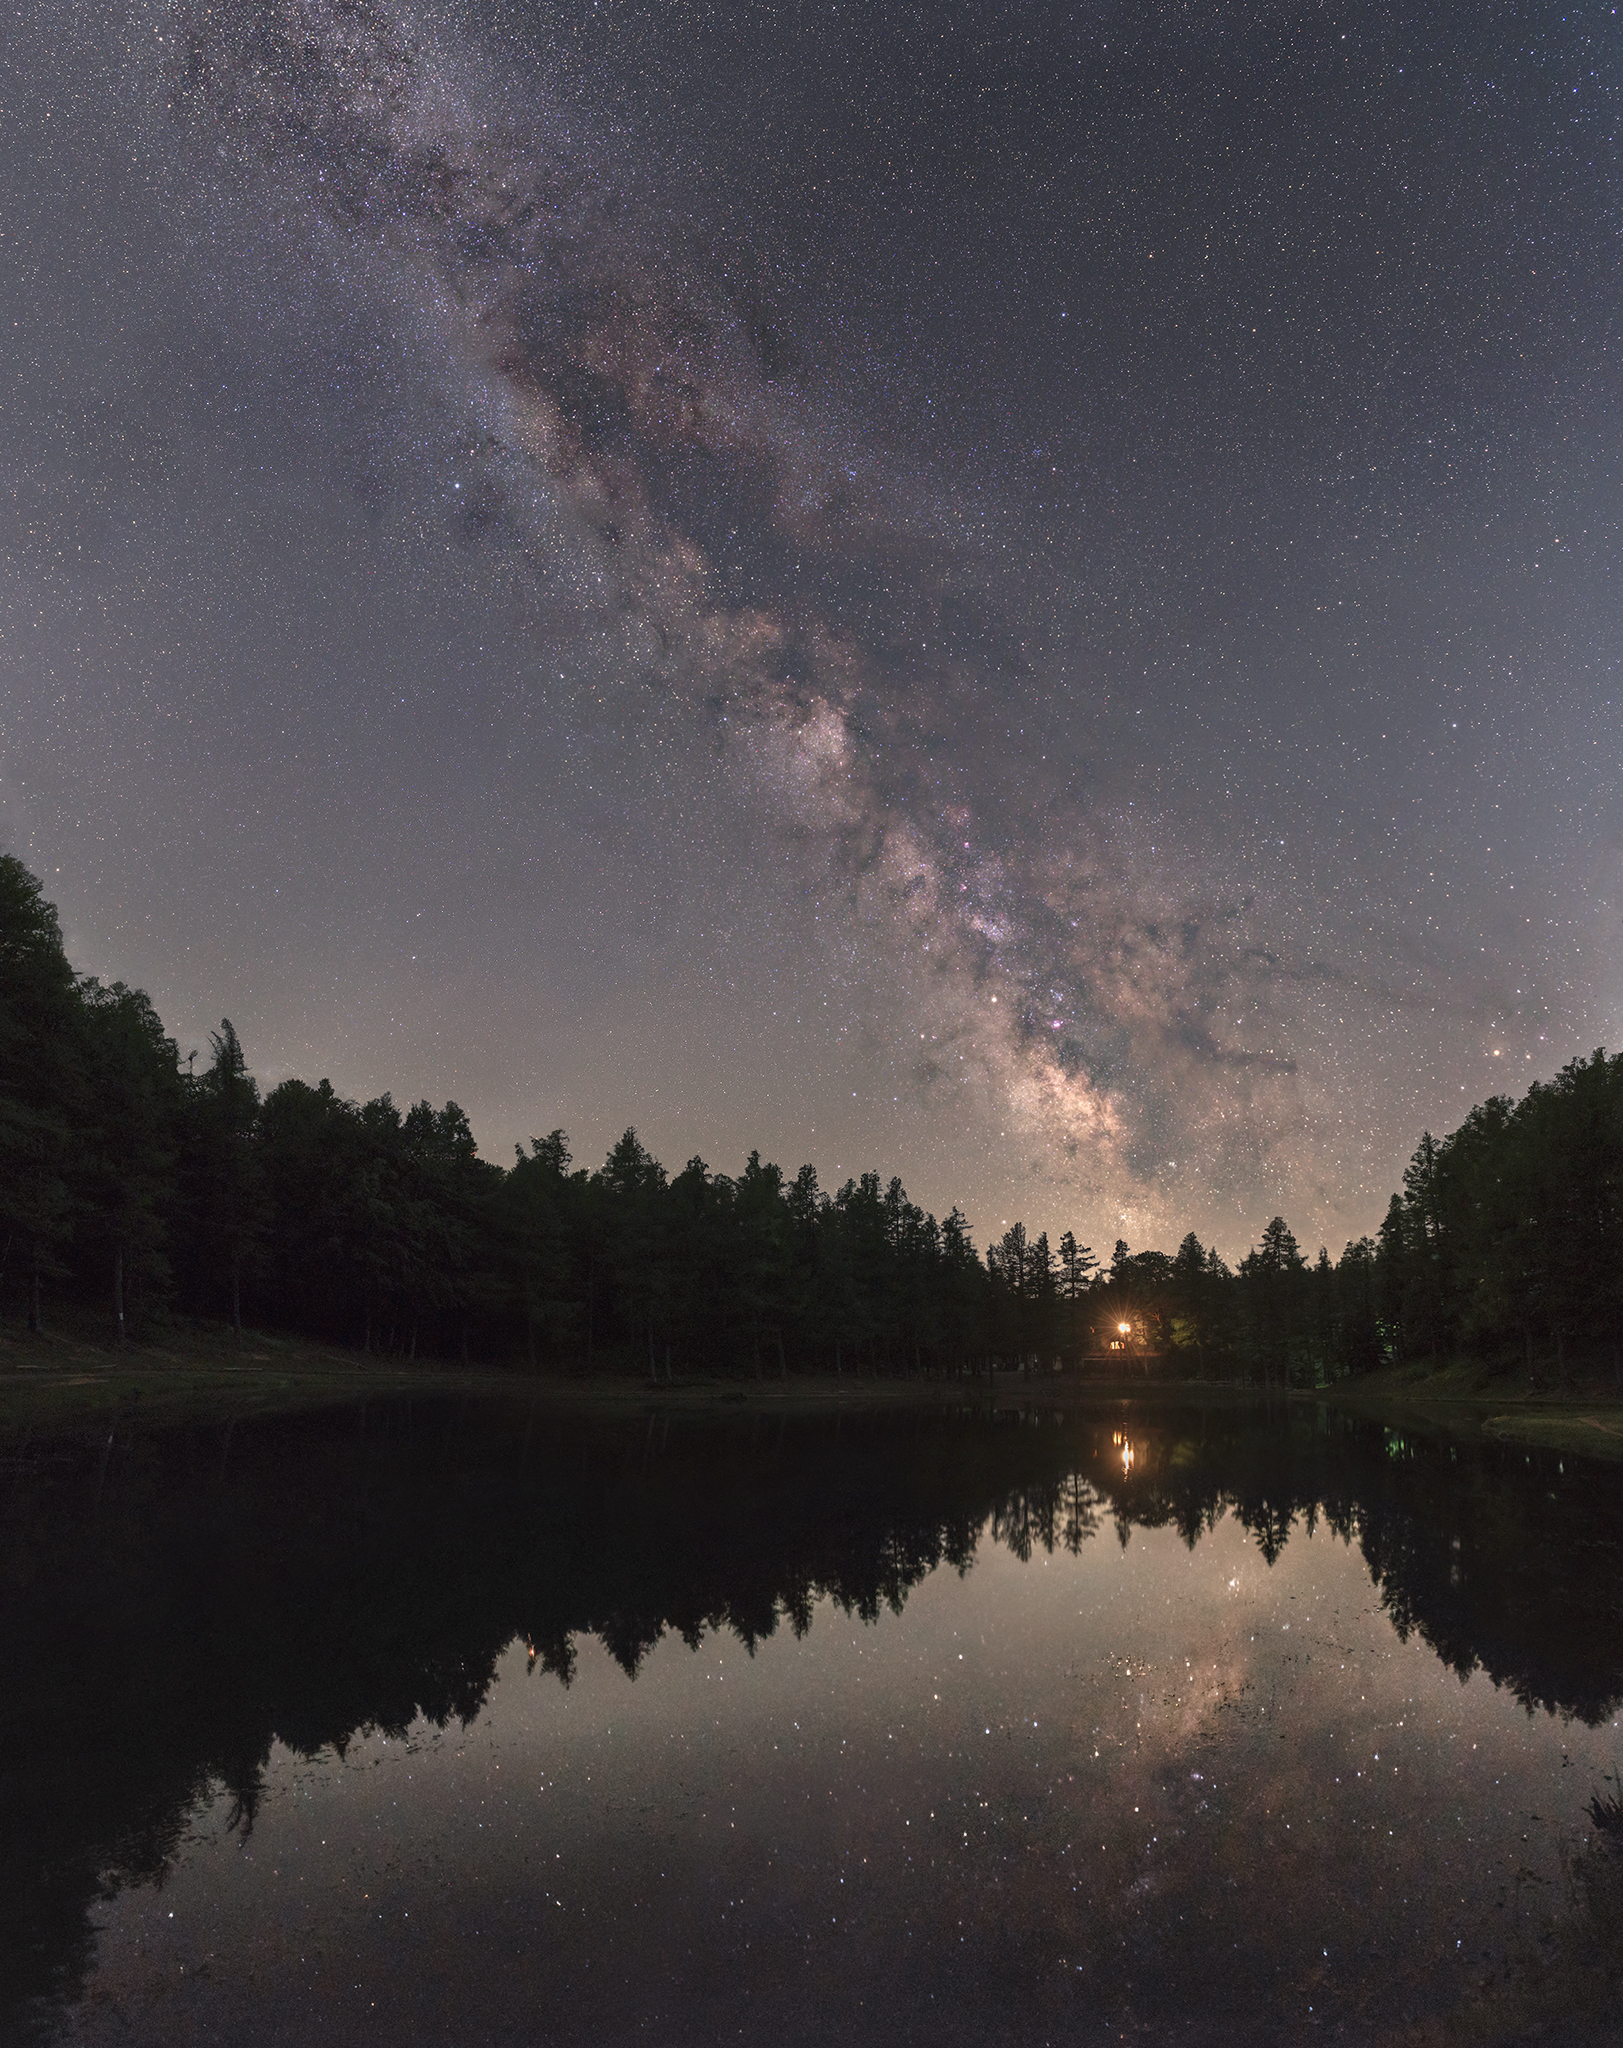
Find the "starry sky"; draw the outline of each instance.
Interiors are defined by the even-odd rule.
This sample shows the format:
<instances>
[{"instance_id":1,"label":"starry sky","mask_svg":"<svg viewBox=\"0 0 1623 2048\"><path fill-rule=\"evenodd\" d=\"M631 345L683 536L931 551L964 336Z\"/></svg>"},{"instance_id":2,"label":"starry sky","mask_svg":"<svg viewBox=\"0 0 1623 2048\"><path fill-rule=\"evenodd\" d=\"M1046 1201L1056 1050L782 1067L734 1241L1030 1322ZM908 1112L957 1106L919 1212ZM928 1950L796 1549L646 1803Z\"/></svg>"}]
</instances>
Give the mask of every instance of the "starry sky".
<instances>
[{"instance_id":1,"label":"starry sky","mask_svg":"<svg viewBox=\"0 0 1623 2048\"><path fill-rule=\"evenodd\" d=\"M1236 1258L1281 1209L1310 1251L1374 1227L1417 1135L1623 1035L1623 585L1620 581L1621 33L1613 5L818 5L401 0L23 0L0 31L0 842L43 874L78 966L146 986L186 1052L229 1014L259 1075L462 1102L488 1155L560 1124L588 1164L631 1122L660 1157L736 1170L749 1148L837 1181L876 1166L938 1212L960 1201L981 1243L1007 1221L1168 1246L1191 1226Z\"/></svg>"}]
</instances>

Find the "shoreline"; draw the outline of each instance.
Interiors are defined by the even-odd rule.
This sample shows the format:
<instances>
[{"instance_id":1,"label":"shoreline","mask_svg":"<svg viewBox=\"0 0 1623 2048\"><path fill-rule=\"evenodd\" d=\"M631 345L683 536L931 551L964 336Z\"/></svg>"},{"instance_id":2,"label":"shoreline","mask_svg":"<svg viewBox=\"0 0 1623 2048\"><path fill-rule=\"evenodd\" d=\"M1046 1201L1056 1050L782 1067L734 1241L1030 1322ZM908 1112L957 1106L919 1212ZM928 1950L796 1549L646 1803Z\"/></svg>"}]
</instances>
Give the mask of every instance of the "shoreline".
<instances>
[{"instance_id":1,"label":"shoreline","mask_svg":"<svg viewBox=\"0 0 1623 2048\"><path fill-rule=\"evenodd\" d=\"M537 1402L582 1414L613 1415L665 1410L722 1416L742 1409L811 1414L856 1408L1246 1408L1280 1401L1336 1407L1373 1422L1623 1464L1623 1395L1594 1389L1554 1393L1466 1364L1394 1368L1319 1388L1274 1391L1210 1380L1025 1376L1013 1371L948 1380L889 1380L849 1374L750 1378L695 1374L667 1383L629 1375L586 1375L386 1360L294 1339L247 1332L239 1353L216 1330L184 1327L122 1352L70 1331L38 1337L0 1332L0 1436L78 1431L140 1417L162 1424L221 1421L248 1414L292 1414L381 1398L455 1396Z\"/></svg>"},{"instance_id":2,"label":"shoreline","mask_svg":"<svg viewBox=\"0 0 1623 2048\"><path fill-rule=\"evenodd\" d=\"M1585 1457L1609 1463L1623 1463L1623 1392L1591 1386L1566 1392L1529 1384L1521 1375L1492 1375L1478 1363L1455 1361L1437 1365L1392 1367L1320 1389L1299 1391L1292 1397L1328 1403L1370 1420L1444 1433L1470 1441L1486 1441Z\"/></svg>"},{"instance_id":3,"label":"shoreline","mask_svg":"<svg viewBox=\"0 0 1623 2048\"><path fill-rule=\"evenodd\" d=\"M725 1417L743 1410L809 1415L855 1409L1039 1407L1058 1410L1105 1406L1238 1408L1264 1404L1264 1390L1214 1382L1027 1377L1013 1371L923 1381L834 1374L749 1377L693 1373L665 1383L627 1374L594 1375L380 1359L294 1340L248 1333L241 1351L188 1332L166 1341L115 1349L66 1336L32 1338L0 1334L0 1441L22 1430L70 1432L137 1416L159 1424L225 1421L234 1416L292 1414L375 1399L463 1397L537 1403L582 1415L640 1415L659 1410Z\"/></svg>"}]
</instances>

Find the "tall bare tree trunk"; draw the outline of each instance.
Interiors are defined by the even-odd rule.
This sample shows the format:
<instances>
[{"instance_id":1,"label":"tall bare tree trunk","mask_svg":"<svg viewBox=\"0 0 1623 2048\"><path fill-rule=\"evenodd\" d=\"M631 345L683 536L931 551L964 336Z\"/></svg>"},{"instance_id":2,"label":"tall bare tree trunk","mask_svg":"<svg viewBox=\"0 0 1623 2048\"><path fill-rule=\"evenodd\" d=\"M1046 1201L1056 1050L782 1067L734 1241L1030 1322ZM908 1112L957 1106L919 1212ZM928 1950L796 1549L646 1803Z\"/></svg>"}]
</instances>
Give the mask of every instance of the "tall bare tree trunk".
<instances>
[{"instance_id":1,"label":"tall bare tree trunk","mask_svg":"<svg viewBox=\"0 0 1623 2048\"><path fill-rule=\"evenodd\" d=\"M120 1348L124 1345L126 1331L124 1297L124 1259L122 1245L115 1248L113 1283L115 1331L115 1341Z\"/></svg>"}]
</instances>

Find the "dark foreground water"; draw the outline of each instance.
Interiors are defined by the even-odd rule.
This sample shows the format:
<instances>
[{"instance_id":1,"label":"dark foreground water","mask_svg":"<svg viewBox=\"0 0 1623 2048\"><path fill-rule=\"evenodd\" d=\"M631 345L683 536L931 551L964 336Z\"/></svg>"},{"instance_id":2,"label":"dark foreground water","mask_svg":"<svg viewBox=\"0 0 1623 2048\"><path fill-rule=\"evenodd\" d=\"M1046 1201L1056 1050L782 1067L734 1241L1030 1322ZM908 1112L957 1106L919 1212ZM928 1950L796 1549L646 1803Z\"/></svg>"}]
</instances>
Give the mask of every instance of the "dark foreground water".
<instances>
[{"instance_id":1,"label":"dark foreground water","mask_svg":"<svg viewBox=\"0 0 1623 2048\"><path fill-rule=\"evenodd\" d=\"M1623 1485L1604 1467L1408 1440L1313 1410L956 1414L574 1422L524 1404L399 1405L159 1434L127 1420L110 1448L10 1445L4 1482L0 1783L0 2030L83 2043L994 2042L1381 2040L1457 2006L1574 1910L1572 1869L1592 1848L1587 1806L1623 1754Z\"/></svg>"}]
</instances>

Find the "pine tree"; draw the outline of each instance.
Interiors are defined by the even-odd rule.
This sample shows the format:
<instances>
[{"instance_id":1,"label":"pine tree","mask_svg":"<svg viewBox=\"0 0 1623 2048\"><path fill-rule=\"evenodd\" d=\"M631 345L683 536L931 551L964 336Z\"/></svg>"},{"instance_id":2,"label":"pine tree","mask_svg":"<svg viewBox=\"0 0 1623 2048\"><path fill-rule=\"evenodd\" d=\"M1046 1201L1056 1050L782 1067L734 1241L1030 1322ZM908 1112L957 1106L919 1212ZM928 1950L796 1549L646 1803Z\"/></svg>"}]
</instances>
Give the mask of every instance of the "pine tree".
<instances>
[{"instance_id":1,"label":"pine tree","mask_svg":"<svg viewBox=\"0 0 1623 2048\"><path fill-rule=\"evenodd\" d=\"M71 1234L71 1137L82 1121L88 1100L82 1009L75 976L63 950L59 921L35 877L13 856L0 856L0 1275L14 1258L27 1274L29 1330L37 1334L43 1327L43 1282L64 1272L60 1257Z\"/></svg>"},{"instance_id":2,"label":"pine tree","mask_svg":"<svg viewBox=\"0 0 1623 2048\"><path fill-rule=\"evenodd\" d=\"M226 1306L236 1344L243 1342L242 1297L257 1246L262 1215L262 1189L255 1143L260 1097L233 1024L227 1018L210 1038L212 1057L208 1068L190 1084L185 1168L190 1182L192 1243L202 1267L206 1297Z\"/></svg>"},{"instance_id":3,"label":"pine tree","mask_svg":"<svg viewBox=\"0 0 1623 2048\"><path fill-rule=\"evenodd\" d=\"M94 1247L108 1273L115 1341L122 1345L127 1333L127 1302L134 1298L153 1303L166 1291L170 1275L167 1247L178 1196L177 1169L184 1104L177 1052L146 995L117 984L105 988L90 980L82 988L87 1087L86 1111L77 1150L81 1200L80 1232Z\"/></svg>"}]
</instances>

